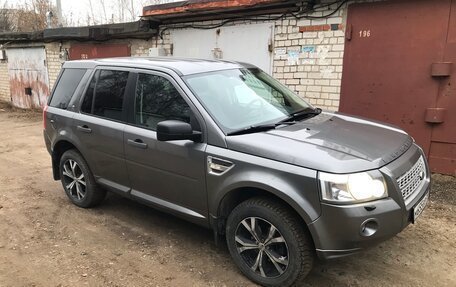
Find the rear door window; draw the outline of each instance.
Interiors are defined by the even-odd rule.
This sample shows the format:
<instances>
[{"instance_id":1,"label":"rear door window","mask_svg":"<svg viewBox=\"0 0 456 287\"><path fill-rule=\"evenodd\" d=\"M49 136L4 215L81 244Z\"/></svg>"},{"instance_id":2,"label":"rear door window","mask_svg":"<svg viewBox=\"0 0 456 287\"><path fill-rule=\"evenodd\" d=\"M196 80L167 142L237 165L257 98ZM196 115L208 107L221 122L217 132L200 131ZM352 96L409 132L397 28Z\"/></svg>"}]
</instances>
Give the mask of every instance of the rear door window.
<instances>
[{"instance_id":1,"label":"rear door window","mask_svg":"<svg viewBox=\"0 0 456 287\"><path fill-rule=\"evenodd\" d=\"M129 73L128 71L106 70L101 70L96 72L89 85L81 107L81 112L90 113L105 118L121 121L122 119L122 112L125 90L127 83Z\"/></svg>"},{"instance_id":2,"label":"rear door window","mask_svg":"<svg viewBox=\"0 0 456 287\"><path fill-rule=\"evenodd\" d=\"M88 113L88 114L92 113L93 103L93 99L96 82L97 82L100 71L99 70L95 72L95 73L91 80L84 97L81 107L81 112Z\"/></svg>"},{"instance_id":3,"label":"rear door window","mask_svg":"<svg viewBox=\"0 0 456 287\"><path fill-rule=\"evenodd\" d=\"M49 104L52 107L63 109L67 109L70 101L76 89L82 78L87 70L85 69L74 69L68 68L64 69L52 96L51 100Z\"/></svg>"}]
</instances>

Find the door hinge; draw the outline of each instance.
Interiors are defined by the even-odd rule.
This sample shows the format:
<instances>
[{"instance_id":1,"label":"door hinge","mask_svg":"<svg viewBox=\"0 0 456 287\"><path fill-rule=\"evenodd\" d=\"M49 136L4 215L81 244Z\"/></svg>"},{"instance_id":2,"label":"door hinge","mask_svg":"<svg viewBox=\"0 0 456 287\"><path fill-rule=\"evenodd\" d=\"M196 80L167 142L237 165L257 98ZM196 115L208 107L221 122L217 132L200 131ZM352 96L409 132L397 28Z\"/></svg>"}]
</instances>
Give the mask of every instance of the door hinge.
<instances>
[{"instance_id":1,"label":"door hinge","mask_svg":"<svg viewBox=\"0 0 456 287\"><path fill-rule=\"evenodd\" d=\"M446 110L445 108L428 108L426 109L425 118L425 122L430 123L443 123L445 118Z\"/></svg>"},{"instance_id":2,"label":"door hinge","mask_svg":"<svg viewBox=\"0 0 456 287\"><path fill-rule=\"evenodd\" d=\"M447 77L451 75L452 67L452 62L435 62L437 63L432 63L431 68L431 76L436 77Z\"/></svg>"},{"instance_id":3,"label":"door hinge","mask_svg":"<svg viewBox=\"0 0 456 287\"><path fill-rule=\"evenodd\" d=\"M350 41L352 38L352 29L353 31L352 27L353 28L351 24L346 26L345 37L347 41Z\"/></svg>"}]
</instances>

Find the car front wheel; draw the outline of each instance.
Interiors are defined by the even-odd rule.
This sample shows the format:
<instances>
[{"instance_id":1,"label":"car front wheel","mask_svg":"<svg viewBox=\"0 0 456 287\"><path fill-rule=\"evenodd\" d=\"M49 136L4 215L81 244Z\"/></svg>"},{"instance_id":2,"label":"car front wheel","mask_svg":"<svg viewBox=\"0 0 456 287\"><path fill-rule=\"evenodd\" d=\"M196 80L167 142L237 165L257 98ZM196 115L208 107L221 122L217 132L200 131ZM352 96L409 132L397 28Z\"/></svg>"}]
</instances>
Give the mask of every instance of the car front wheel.
<instances>
[{"instance_id":1,"label":"car front wheel","mask_svg":"<svg viewBox=\"0 0 456 287\"><path fill-rule=\"evenodd\" d=\"M304 279L312 268L314 256L311 241L306 233L302 222L294 213L290 212L286 206L264 198L255 198L243 202L234 209L228 218L226 230L227 244L234 261L244 275L253 281L264 286L289 286L299 280Z\"/></svg>"}]
</instances>

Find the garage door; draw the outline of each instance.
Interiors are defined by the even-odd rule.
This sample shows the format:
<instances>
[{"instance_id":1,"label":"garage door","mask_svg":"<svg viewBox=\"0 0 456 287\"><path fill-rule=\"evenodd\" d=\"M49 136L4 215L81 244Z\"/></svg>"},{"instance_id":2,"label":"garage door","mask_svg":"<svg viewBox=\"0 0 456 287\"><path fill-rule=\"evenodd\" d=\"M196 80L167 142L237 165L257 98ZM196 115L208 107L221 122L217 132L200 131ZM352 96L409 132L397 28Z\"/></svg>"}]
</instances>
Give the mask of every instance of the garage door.
<instances>
[{"instance_id":1,"label":"garage door","mask_svg":"<svg viewBox=\"0 0 456 287\"><path fill-rule=\"evenodd\" d=\"M126 57L131 56L131 50L129 44L75 44L70 47L69 56L69 60L90 59L102 58L121 57Z\"/></svg>"},{"instance_id":2,"label":"garage door","mask_svg":"<svg viewBox=\"0 0 456 287\"><path fill-rule=\"evenodd\" d=\"M271 74L272 62L272 55L269 48L272 41L273 29L273 24L257 24L239 25L207 30L189 29L185 29L173 30L171 33L173 45L173 56L184 57L210 59L221 59L238 61L251 63L259 67L265 71Z\"/></svg>"},{"instance_id":3,"label":"garage door","mask_svg":"<svg viewBox=\"0 0 456 287\"><path fill-rule=\"evenodd\" d=\"M448 174L456 174L456 105L454 85L455 67L451 68L451 62L456 63L456 0L444 0L424 1L391 1L354 4L349 6L348 12L340 111L355 114L395 124L408 131L424 149L428 157L433 171Z\"/></svg>"},{"instance_id":4,"label":"garage door","mask_svg":"<svg viewBox=\"0 0 456 287\"><path fill-rule=\"evenodd\" d=\"M24 108L41 108L46 104L49 93L49 81L46 63L46 55L44 47L38 47L34 48L17 48L7 49L9 79L10 83L10 89L12 104L17 107Z\"/></svg>"}]
</instances>

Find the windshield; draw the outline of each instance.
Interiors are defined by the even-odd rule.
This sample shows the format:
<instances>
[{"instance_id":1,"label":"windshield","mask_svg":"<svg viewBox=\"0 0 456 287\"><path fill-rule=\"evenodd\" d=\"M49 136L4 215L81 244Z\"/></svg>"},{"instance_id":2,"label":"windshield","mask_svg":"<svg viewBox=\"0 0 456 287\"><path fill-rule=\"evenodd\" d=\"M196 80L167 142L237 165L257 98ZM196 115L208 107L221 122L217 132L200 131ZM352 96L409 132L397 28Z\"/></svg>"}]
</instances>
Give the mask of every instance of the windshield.
<instances>
[{"instance_id":1,"label":"windshield","mask_svg":"<svg viewBox=\"0 0 456 287\"><path fill-rule=\"evenodd\" d=\"M226 134L241 129L249 127L272 123L276 123L286 118L295 113L312 107L302 99L276 80L264 72L258 69L232 69L185 76L184 79L206 109L211 115Z\"/></svg>"}]
</instances>

